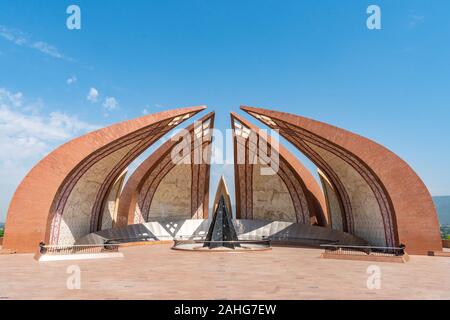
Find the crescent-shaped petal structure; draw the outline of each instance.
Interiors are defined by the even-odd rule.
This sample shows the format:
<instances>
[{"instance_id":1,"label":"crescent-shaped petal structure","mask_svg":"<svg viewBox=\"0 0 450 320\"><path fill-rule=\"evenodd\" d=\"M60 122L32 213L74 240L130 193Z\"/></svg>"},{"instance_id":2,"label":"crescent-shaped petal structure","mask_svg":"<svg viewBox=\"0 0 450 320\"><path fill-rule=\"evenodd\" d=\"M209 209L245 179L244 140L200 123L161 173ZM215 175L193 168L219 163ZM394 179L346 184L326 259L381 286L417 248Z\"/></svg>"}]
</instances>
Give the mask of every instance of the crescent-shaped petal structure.
<instances>
[{"instance_id":1,"label":"crescent-shaped petal structure","mask_svg":"<svg viewBox=\"0 0 450 320\"><path fill-rule=\"evenodd\" d=\"M131 224L142 223L157 220L161 218L167 218L208 219L209 188L211 133L214 126L214 113L211 112L198 120L171 138L154 151L134 172L130 177L124 187L119 200L118 221L117 228ZM183 143L188 147L185 156L174 158L172 154L183 150Z\"/></svg>"},{"instance_id":2,"label":"crescent-shaped petal structure","mask_svg":"<svg viewBox=\"0 0 450 320\"><path fill-rule=\"evenodd\" d=\"M231 113L231 124L233 131L235 173L236 215L237 219L258 219L288 221L298 223L326 226L327 222L325 210L325 200L319 185L311 174L300 162L296 157L263 130L257 127L235 113Z\"/></svg>"},{"instance_id":3,"label":"crescent-shaped petal structure","mask_svg":"<svg viewBox=\"0 0 450 320\"><path fill-rule=\"evenodd\" d=\"M166 111L115 124L92 132L67 142L53 151L32 168L17 188L10 204L7 216L3 248L18 252L34 252L41 241L48 244L73 244L78 238L102 228L102 214L113 186L130 163L156 141L176 126L206 108L206 106L197 106Z\"/></svg>"},{"instance_id":4,"label":"crescent-shaped petal structure","mask_svg":"<svg viewBox=\"0 0 450 320\"><path fill-rule=\"evenodd\" d=\"M241 105L241 109L259 120L271 128L279 130L279 134L290 142L310 159L319 169L327 200L328 214L332 227L352 234L367 240L371 245L390 246L406 245L406 250L411 254L426 254L430 251L442 251L438 219L431 196L425 185L409 165L394 153L377 143L361 136L325 123L292 114Z\"/></svg>"}]
</instances>

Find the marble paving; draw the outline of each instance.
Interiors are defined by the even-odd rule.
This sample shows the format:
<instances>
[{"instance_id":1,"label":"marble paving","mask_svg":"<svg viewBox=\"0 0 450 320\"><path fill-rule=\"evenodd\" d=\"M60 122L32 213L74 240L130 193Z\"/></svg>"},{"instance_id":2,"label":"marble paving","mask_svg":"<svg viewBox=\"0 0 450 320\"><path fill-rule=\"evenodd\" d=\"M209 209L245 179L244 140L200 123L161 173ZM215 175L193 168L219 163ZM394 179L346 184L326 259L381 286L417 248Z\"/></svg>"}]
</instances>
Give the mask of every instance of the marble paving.
<instances>
[{"instance_id":1,"label":"marble paving","mask_svg":"<svg viewBox=\"0 0 450 320\"><path fill-rule=\"evenodd\" d=\"M380 289L368 289L367 284L368 277L367 268L375 263L356 261L331 260L318 258L323 250L315 249L276 247L269 251L242 253L222 253L186 252L170 250L170 244L121 248L125 258L78 261L36 262L31 254L0 255L0 299L184 299L450 299L450 258L439 257L411 256L410 262L405 264L393 263L376 263L381 272ZM73 265L80 270L80 289L68 289L67 281L73 274L67 273Z\"/></svg>"}]
</instances>

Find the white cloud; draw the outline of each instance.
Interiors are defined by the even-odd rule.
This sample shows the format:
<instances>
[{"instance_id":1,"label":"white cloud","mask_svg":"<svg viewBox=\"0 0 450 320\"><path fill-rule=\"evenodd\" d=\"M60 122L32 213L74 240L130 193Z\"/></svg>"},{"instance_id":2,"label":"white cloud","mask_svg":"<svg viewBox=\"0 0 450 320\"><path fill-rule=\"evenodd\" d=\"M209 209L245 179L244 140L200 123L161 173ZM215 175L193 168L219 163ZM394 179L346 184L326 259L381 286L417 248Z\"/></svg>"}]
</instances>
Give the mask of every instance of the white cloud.
<instances>
[{"instance_id":1,"label":"white cloud","mask_svg":"<svg viewBox=\"0 0 450 320\"><path fill-rule=\"evenodd\" d=\"M14 137L20 139L26 139L27 141L33 138L39 137L39 139L48 140L59 140L66 139L71 136L68 131L61 125L56 122L53 122L52 115L47 118L43 118L40 116L32 115L28 115L19 111L15 111L7 106L2 105L0 108L0 132L3 136Z\"/></svg>"},{"instance_id":2,"label":"white cloud","mask_svg":"<svg viewBox=\"0 0 450 320\"><path fill-rule=\"evenodd\" d=\"M118 108L119 107L119 103L117 101L114 97L106 97L105 101L103 103L103 107L108 110L110 111Z\"/></svg>"},{"instance_id":3,"label":"white cloud","mask_svg":"<svg viewBox=\"0 0 450 320\"><path fill-rule=\"evenodd\" d=\"M14 106L17 107L21 106L22 104L23 95L22 92L13 93L3 88L0 88L0 104L3 103L7 104L10 103Z\"/></svg>"},{"instance_id":4,"label":"white cloud","mask_svg":"<svg viewBox=\"0 0 450 320\"><path fill-rule=\"evenodd\" d=\"M63 57L55 47L46 43L42 41L39 41L32 44L31 43L31 47L40 51L43 53L44 53L55 58L62 59Z\"/></svg>"},{"instance_id":5,"label":"white cloud","mask_svg":"<svg viewBox=\"0 0 450 320\"><path fill-rule=\"evenodd\" d=\"M150 113L150 111L148 111L152 108L147 104L142 110L141 113L144 115L146 115ZM154 107L159 109L166 108L163 105L159 104L154 104Z\"/></svg>"},{"instance_id":6,"label":"white cloud","mask_svg":"<svg viewBox=\"0 0 450 320\"><path fill-rule=\"evenodd\" d=\"M56 128L60 128L64 130L68 133L70 137L79 132L85 132L94 130L99 128L98 126L87 123L79 120L76 116L72 116L65 113L57 112L53 112L49 114L48 121L51 127Z\"/></svg>"},{"instance_id":7,"label":"white cloud","mask_svg":"<svg viewBox=\"0 0 450 320\"><path fill-rule=\"evenodd\" d=\"M91 102L97 102L99 94L98 90L92 87L91 87L89 91L87 96L87 100Z\"/></svg>"},{"instance_id":8,"label":"white cloud","mask_svg":"<svg viewBox=\"0 0 450 320\"><path fill-rule=\"evenodd\" d=\"M77 80L76 76L70 76L66 81L67 84L69 85L74 84Z\"/></svg>"},{"instance_id":9,"label":"white cloud","mask_svg":"<svg viewBox=\"0 0 450 320\"><path fill-rule=\"evenodd\" d=\"M102 104L102 108L103 107L105 111L103 114L104 118L109 116L109 112L119 108L119 104L116 98L107 96L104 100ZM91 87L86 98L87 98L87 100L93 103L98 102L100 95L97 89L93 87Z\"/></svg>"},{"instance_id":10,"label":"white cloud","mask_svg":"<svg viewBox=\"0 0 450 320\"><path fill-rule=\"evenodd\" d=\"M21 92L14 93L4 88L0 88L0 145L2 149L0 156L0 207L0 221L3 221L7 206L14 190L25 175L35 163L60 144L74 137L96 129L98 126L82 121L75 116L59 112L53 112L46 114L40 113L36 105L44 104L41 100L33 101L28 101Z\"/></svg>"},{"instance_id":11,"label":"white cloud","mask_svg":"<svg viewBox=\"0 0 450 320\"><path fill-rule=\"evenodd\" d=\"M57 48L43 41L37 41L31 40L31 38L23 32L19 30L15 29L8 28L0 24L0 36L9 41L19 46L31 48L36 50L44 54L54 58L67 60L71 61L74 60L61 54Z\"/></svg>"},{"instance_id":12,"label":"white cloud","mask_svg":"<svg viewBox=\"0 0 450 320\"><path fill-rule=\"evenodd\" d=\"M41 141L58 141L70 138L78 133L96 129L98 127L79 120L77 117L68 115L60 112L52 112L46 115L31 115L26 112L27 106L20 108L13 108L7 104L0 103L0 137L13 137L18 139L18 141L30 143ZM0 99L3 97L0 93ZM2 156L0 153L0 160Z\"/></svg>"}]
</instances>

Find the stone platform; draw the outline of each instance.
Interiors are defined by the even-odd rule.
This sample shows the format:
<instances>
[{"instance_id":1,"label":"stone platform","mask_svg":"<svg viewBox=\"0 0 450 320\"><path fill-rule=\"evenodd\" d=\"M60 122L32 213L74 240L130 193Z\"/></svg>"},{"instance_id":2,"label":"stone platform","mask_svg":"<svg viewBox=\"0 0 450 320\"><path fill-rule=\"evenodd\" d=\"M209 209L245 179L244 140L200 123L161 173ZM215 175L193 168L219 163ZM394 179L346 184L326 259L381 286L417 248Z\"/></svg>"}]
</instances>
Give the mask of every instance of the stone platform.
<instances>
[{"instance_id":1,"label":"stone platform","mask_svg":"<svg viewBox=\"0 0 450 320\"><path fill-rule=\"evenodd\" d=\"M36 262L31 254L0 255L0 299L450 299L450 258L443 257L411 256L408 264L320 259L323 250L286 247L275 247L269 251L236 254L218 253L202 254L170 250L171 244L161 244L148 246L126 247L119 250L124 253L124 258L78 261ZM66 284L69 275L67 271L69 266L79 266L81 271L81 290L68 290ZM367 289L367 268L372 265L377 265L381 272L381 289Z\"/></svg>"}]
</instances>

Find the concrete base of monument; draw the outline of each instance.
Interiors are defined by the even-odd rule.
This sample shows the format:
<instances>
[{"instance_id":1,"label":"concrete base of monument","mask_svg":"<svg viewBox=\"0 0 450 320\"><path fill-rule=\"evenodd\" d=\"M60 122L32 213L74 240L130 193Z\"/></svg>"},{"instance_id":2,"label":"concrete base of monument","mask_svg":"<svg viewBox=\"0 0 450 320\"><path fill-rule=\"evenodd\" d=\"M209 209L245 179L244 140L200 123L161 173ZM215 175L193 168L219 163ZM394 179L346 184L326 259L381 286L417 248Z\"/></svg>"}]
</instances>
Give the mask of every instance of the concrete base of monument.
<instances>
[{"instance_id":1,"label":"concrete base of monument","mask_svg":"<svg viewBox=\"0 0 450 320\"><path fill-rule=\"evenodd\" d=\"M147 299L164 300L177 299L186 300L278 300L282 299L293 300L332 300L353 299L357 300L404 299L450 299L450 275L448 271L450 258L411 255L408 263L393 263L320 259L323 249L298 248L273 246L272 250L252 253L235 254L215 253L193 253L171 250L172 243L149 246L137 246L120 248L125 258L76 261L81 270L81 290L68 290L66 284L68 277L67 268L73 265L75 261L61 261L54 263L37 263L31 254L0 255L0 289L2 300L25 299L102 299L106 300L129 299L143 300ZM367 287L368 268L375 264L381 268L381 289L376 289Z\"/></svg>"},{"instance_id":2,"label":"concrete base of monument","mask_svg":"<svg viewBox=\"0 0 450 320\"><path fill-rule=\"evenodd\" d=\"M204 245L206 241L175 240L172 249L175 250L197 252L228 252L226 253L234 252L238 253L258 251L264 251L271 250L270 242L262 240L260 241L229 241L236 245L234 247L220 246L212 248Z\"/></svg>"},{"instance_id":3,"label":"concrete base of monument","mask_svg":"<svg viewBox=\"0 0 450 320\"><path fill-rule=\"evenodd\" d=\"M443 248L445 249L442 251L430 251L428 255L430 256L441 257L450 257L450 250L449 252L447 248Z\"/></svg>"},{"instance_id":4,"label":"concrete base of monument","mask_svg":"<svg viewBox=\"0 0 450 320\"><path fill-rule=\"evenodd\" d=\"M7 255L16 253L16 251L9 249L3 249L0 245L0 255Z\"/></svg>"},{"instance_id":5,"label":"concrete base of monument","mask_svg":"<svg viewBox=\"0 0 450 320\"><path fill-rule=\"evenodd\" d=\"M238 219L233 221L239 240L269 239L273 245L312 246L318 247L320 244L335 243L350 245L367 245L366 241L350 234L328 228L297 223L280 221L252 220ZM155 221L139 224L129 225L125 227L108 229L89 234L77 240L76 244L102 244L106 241L116 240L122 243L142 240L163 241L179 239L204 239L208 231L210 224L209 219L166 219L159 221Z\"/></svg>"},{"instance_id":6,"label":"concrete base of monument","mask_svg":"<svg viewBox=\"0 0 450 320\"><path fill-rule=\"evenodd\" d=\"M58 261L77 260L88 260L95 259L116 258L120 258L124 256L122 252L111 252L109 253L94 253L76 254L54 255L49 255L37 253L34 257L34 259L40 262Z\"/></svg>"},{"instance_id":7,"label":"concrete base of monument","mask_svg":"<svg viewBox=\"0 0 450 320\"><path fill-rule=\"evenodd\" d=\"M137 241L121 243L120 246L120 247L124 247L143 246L148 246L155 245L168 244L173 243L173 240L154 240L150 241Z\"/></svg>"},{"instance_id":8,"label":"concrete base of monument","mask_svg":"<svg viewBox=\"0 0 450 320\"><path fill-rule=\"evenodd\" d=\"M383 262L405 263L409 261L409 255L406 253L400 256L379 256L375 255L357 254L339 254L327 252L321 253L321 258L329 259L350 260L364 261Z\"/></svg>"}]
</instances>

